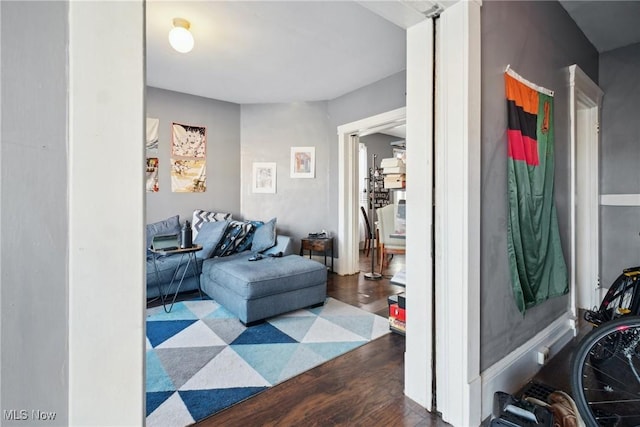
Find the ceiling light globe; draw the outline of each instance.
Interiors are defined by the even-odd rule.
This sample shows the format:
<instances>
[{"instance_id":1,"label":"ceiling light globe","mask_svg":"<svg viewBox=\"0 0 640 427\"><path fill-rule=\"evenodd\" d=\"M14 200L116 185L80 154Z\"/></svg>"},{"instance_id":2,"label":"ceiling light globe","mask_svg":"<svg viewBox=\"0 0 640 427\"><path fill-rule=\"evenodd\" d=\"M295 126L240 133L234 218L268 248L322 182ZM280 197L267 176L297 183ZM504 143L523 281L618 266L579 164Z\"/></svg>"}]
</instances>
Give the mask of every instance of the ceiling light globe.
<instances>
[{"instance_id":1,"label":"ceiling light globe","mask_svg":"<svg viewBox=\"0 0 640 427\"><path fill-rule=\"evenodd\" d=\"M189 52L193 49L194 43L194 39L190 31L182 27L174 27L169 34L169 41L172 47L177 51L181 53L185 53Z\"/></svg>"}]
</instances>

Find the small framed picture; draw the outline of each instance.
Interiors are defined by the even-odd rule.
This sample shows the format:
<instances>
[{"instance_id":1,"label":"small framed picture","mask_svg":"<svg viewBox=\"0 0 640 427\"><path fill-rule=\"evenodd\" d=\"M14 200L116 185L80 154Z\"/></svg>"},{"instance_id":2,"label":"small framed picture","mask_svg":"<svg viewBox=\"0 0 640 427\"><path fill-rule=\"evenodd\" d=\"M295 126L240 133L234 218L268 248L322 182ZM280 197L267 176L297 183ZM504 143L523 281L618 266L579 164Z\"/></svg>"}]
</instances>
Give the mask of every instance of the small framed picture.
<instances>
[{"instance_id":1,"label":"small framed picture","mask_svg":"<svg viewBox=\"0 0 640 427\"><path fill-rule=\"evenodd\" d=\"M253 178L252 185L253 193L276 193L276 176L277 171L275 162L253 162Z\"/></svg>"},{"instance_id":2,"label":"small framed picture","mask_svg":"<svg viewBox=\"0 0 640 427\"><path fill-rule=\"evenodd\" d=\"M291 147L291 178L315 178L315 147Z\"/></svg>"}]
</instances>

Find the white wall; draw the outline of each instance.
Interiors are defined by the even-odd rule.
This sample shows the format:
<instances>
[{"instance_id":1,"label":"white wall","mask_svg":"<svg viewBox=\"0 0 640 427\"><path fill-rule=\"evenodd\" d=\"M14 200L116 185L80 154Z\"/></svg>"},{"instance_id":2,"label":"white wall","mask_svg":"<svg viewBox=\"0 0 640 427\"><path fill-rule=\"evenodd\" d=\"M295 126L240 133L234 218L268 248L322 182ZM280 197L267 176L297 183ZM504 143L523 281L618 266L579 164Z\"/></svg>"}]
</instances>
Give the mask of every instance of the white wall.
<instances>
[{"instance_id":1,"label":"white wall","mask_svg":"<svg viewBox=\"0 0 640 427\"><path fill-rule=\"evenodd\" d=\"M123 426L144 425L144 309L145 305L144 294L144 146L145 134L144 89L144 6L143 0L132 0L125 2L69 2L69 249L69 424L80 426Z\"/></svg>"}]
</instances>

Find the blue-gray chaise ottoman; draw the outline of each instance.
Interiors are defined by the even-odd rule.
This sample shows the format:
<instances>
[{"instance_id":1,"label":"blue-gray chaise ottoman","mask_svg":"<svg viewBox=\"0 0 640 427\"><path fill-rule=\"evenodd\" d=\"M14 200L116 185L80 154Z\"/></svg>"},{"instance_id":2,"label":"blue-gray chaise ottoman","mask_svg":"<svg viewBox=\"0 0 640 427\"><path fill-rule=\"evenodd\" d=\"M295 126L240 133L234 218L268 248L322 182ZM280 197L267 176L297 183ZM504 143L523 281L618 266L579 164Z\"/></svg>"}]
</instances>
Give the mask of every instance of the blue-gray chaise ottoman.
<instances>
[{"instance_id":1,"label":"blue-gray chaise ottoman","mask_svg":"<svg viewBox=\"0 0 640 427\"><path fill-rule=\"evenodd\" d=\"M239 318L242 323L247 324L257 323L267 318L305 307L321 305L325 302L326 294L327 271L324 265L316 261L296 255L277 257L264 256L262 260L248 261L253 254L247 251L230 257L221 258L221 262L208 262L203 266L201 286L203 291L213 299Z\"/></svg>"}]
</instances>

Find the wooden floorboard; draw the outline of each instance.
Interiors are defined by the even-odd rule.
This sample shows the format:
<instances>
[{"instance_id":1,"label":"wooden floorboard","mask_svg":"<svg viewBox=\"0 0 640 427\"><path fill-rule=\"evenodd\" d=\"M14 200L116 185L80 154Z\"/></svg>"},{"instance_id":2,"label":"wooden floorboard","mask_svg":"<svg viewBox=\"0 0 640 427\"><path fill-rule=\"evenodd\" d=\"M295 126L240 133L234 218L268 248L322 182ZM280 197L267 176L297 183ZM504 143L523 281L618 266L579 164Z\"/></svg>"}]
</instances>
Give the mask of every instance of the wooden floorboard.
<instances>
[{"instance_id":1,"label":"wooden floorboard","mask_svg":"<svg viewBox=\"0 0 640 427\"><path fill-rule=\"evenodd\" d=\"M389 334L291 379L199 423L199 426L237 425L241 426L336 425L405 425L446 426L442 422L406 397L403 392L404 376L402 360L404 352L404 338L396 334Z\"/></svg>"},{"instance_id":2,"label":"wooden floorboard","mask_svg":"<svg viewBox=\"0 0 640 427\"><path fill-rule=\"evenodd\" d=\"M197 423L198 427L239 426L416 426L433 427L449 426L438 416L430 413L404 395L404 365L405 337L392 333L373 341L267 390ZM327 290L329 296L367 311L386 317L388 309L387 296L405 291L403 287L388 282L395 272L404 267L404 256L396 255L383 273L383 279L376 281L365 280L364 273L371 271L370 258L361 257L361 273L349 276L329 275ZM568 392L568 368L574 343L549 362L534 380Z\"/></svg>"},{"instance_id":3,"label":"wooden floorboard","mask_svg":"<svg viewBox=\"0 0 640 427\"><path fill-rule=\"evenodd\" d=\"M242 426L288 426L293 425L316 426L375 426L379 425L434 426L447 426L440 418L433 415L404 395L404 367L405 337L392 333L382 337L269 389L198 423L202 427L235 425ZM328 282L328 295L341 301L386 317L388 313L387 296L405 291L403 287L389 283L389 278L404 265L404 256L395 256L383 274L383 279L374 281L365 280L364 273L370 271L370 258L361 257L361 273L350 276L330 275Z\"/></svg>"}]
</instances>

